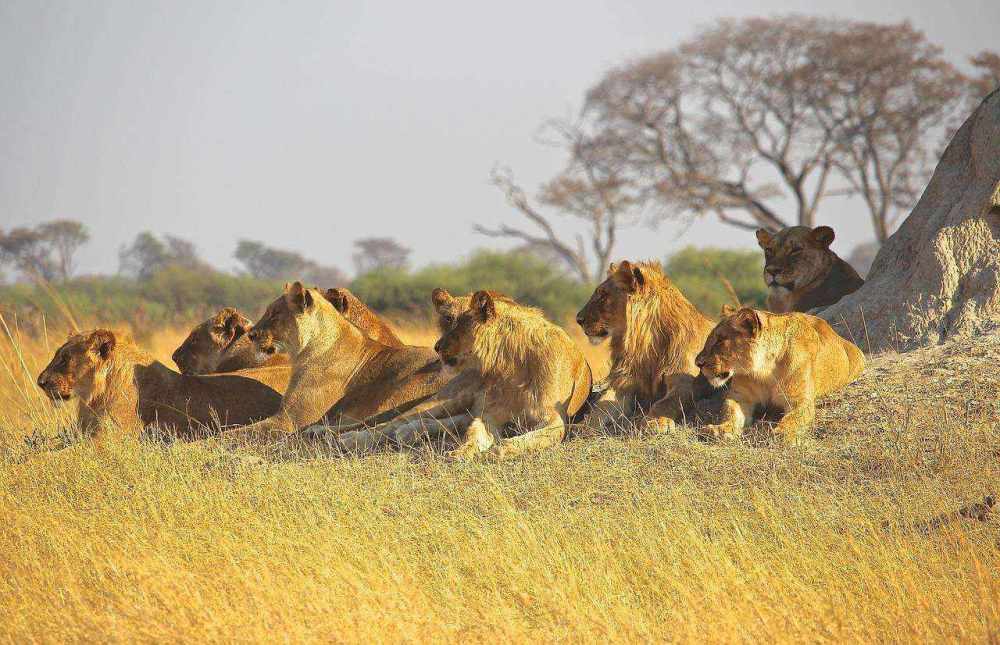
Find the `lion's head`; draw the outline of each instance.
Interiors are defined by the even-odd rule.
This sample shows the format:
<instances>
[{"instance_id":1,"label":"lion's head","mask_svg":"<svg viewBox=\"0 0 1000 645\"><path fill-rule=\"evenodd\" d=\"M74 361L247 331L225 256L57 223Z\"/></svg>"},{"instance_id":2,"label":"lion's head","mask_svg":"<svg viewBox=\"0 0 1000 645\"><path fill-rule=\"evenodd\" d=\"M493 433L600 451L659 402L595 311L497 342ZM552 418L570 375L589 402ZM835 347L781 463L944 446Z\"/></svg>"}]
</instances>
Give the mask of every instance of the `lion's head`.
<instances>
[{"instance_id":1,"label":"lion's head","mask_svg":"<svg viewBox=\"0 0 1000 645\"><path fill-rule=\"evenodd\" d=\"M496 305L494 301L494 295L487 291L477 291L470 299L468 307L462 311L433 347L446 365L455 366L463 362L472 353L477 330L496 316Z\"/></svg>"},{"instance_id":2,"label":"lion's head","mask_svg":"<svg viewBox=\"0 0 1000 645\"><path fill-rule=\"evenodd\" d=\"M117 342L115 333L106 329L99 329L71 335L63 345L56 350L54 357L38 377L37 384L53 402L66 402L75 396L87 401L103 392L105 380Z\"/></svg>"},{"instance_id":3,"label":"lion's head","mask_svg":"<svg viewBox=\"0 0 1000 645\"><path fill-rule=\"evenodd\" d=\"M442 335L453 328L461 314L469 309L474 295L453 297L447 290L438 287L432 291L431 299L437 315L437 323ZM514 302L509 296L493 290L485 290L481 292L488 294L494 300L513 304Z\"/></svg>"},{"instance_id":4,"label":"lion's head","mask_svg":"<svg viewBox=\"0 0 1000 645\"><path fill-rule=\"evenodd\" d=\"M647 280L642 268L626 260L617 265L612 263L608 270L607 277L595 290L588 302L577 315L576 320L591 343L597 345L611 336L622 336L625 332L627 321L627 308L629 297L645 286Z\"/></svg>"},{"instance_id":5,"label":"lion's head","mask_svg":"<svg viewBox=\"0 0 1000 645\"><path fill-rule=\"evenodd\" d=\"M835 255L829 248L835 237L833 229L827 226L820 226L813 229L806 226L792 226L773 234L763 229L758 230L756 234L760 246L765 252L764 280L770 290L780 293L789 293L800 290L823 279L829 272L836 259Z\"/></svg>"},{"instance_id":6,"label":"lion's head","mask_svg":"<svg viewBox=\"0 0 1000 645\"><path fill-rule=\"evenodd\" d=\"M390 327L347 288L328 288L323 294L325 299L347 320L361 331L367 337L389 347L401 347L405 345Z\"/></svg>"},{"instance_id":7,"label":"lion's head","mask_svg":"<svg viewBox=\"0 0 1000 645\"><path fill-rule=\"evenodd\" d=\"M237 340L247 333L251 326L251 321L234 308L228 307L221 310L214 316L195 327L181 345L172 353L172 358L182 373L189 374L209 374L216 370L226 350Z\"/></svg>"},{"instance_id":8,"label":"lion's head","mask_svg":"<svg viewBox=\"0 0 1000 645\"><path fill-rule=\"evenodd\" d=\"M248 334L257 352L263 354L262 360L277 353L286 353L293 354L303 346L311 328L310 319L321 302L332 308L318 291L304 288L300 281L285 285L284 293L269 305L259 321L254 324Z\"/></svg>"},{"instance_id":9,"label":"lion's head","mask_svg":"<svg viewBox=\"0 0 1000 645\"><path fill-rule=\"evenodd\" d=\"M695 362L708 381L715 387L720 387L737 373L745 374L753 370L756 343L763 325L760 315L754 309L744 308L737 310L725 305L722 312L723 317L710 334L701 352L697 355Z\"/></svg>"}]
</instances>

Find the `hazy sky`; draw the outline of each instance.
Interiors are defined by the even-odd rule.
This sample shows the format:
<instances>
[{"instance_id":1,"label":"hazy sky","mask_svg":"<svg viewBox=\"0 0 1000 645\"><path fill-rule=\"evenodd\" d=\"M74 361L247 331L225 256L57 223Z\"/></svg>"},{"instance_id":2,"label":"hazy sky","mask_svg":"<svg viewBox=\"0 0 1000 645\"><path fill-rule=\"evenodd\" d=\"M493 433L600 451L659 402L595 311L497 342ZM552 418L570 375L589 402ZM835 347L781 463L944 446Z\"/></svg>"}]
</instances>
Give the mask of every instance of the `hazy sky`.
<instances>
[{"instance_id":1,"label":"hazy sky","mask_svg":"<svg viewBox=\"0 0 1000 645\"><path fill-rule=\"evenodd\" d=\"M518 221L487 176L497 162L511 166L525 186L532 189L561 168L562 158L533 139L545 117L573 115L585 90L609 67L675 44L715 17L800 12L882 21L910 20L958 62L978 50L997 47L1000 5L996 0L937 2L842 0L836 2L612 1L397 2L341 0L334 2L189 2L0 0L0 228L65 217L83 220L94 236L80 256L83 272L117 270L117 249L144 229L192 238L210 261L230 268L236 240L244 237L298 250L310 257L350 270L351 243L357 237L391 235L412 246L417 264L447 258L479 246L505 244L472 233L473 222ZM616 256L660 257L684 244L753 246L753 235L706 221L685 232L677 225L633 229L623 234ZM835 249L845 252L871 235L864 212L847 200L828 200L818 218L837 227Z\"/></svg>"}]
</instances>

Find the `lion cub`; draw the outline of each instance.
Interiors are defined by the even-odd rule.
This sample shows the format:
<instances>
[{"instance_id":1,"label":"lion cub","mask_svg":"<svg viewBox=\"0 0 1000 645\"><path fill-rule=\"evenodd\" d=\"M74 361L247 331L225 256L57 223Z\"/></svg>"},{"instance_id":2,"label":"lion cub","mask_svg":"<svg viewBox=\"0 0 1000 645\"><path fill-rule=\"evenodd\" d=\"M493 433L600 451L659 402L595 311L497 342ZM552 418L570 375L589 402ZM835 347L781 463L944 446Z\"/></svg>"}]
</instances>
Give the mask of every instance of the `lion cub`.
<instances>
[{"instance_id":1,"label":"lion cub","mask_svg":"<svg viewBox=\"0 0 1000 645\"><path fill-rule=\"evenodd\" d=\"M288 357L284 355L262 356L255 350L247 335L252 325L251 321L235 308L228 306L194 328L172 355L173 360L183 374L194 375L230 372L249 368L286 366L285 372L290 373ZM279 389L283 392L287 385L287 377Z\"/></svg>"},{"instance_id":2,"label":"lion cub","mask_svg":"<svg viewBox=\"0 0 1000 645\"><path fill-rule=\"evenodd\" d=\"M450 366L476 370L482 380L482 389L477 392L470 412L473 419L466 432L463 443L452 455L458 458L467 459L482 457L503 460L558 444L564 438L567 420L584 406L591 394L592 376L590 368L581 352L564 330L547 320L539 311L497 298L485 290L473 295L468 309L459 315L453 326L442 335L435 347L443 362ZM525 433L511 438L498 438L500 429L509 423L529 430Z\"/></svg>"},{"instance_id":3,"label":"lion cub","mask_svg":"<svg viewBox=\"0 0 1000 645\"><path fill-rule=\"evenodd\" d=\"M762 228L756 232L759 245L765 253L764 278L769 290L767 304L770 311L777 313L793 311L804 312L816 308L832 305L862 286L865 282L852 267L829 248L835 237L833 229L827 226L819 226L814 229L804 226L793 226L772 234Z\"/></svg>"},{"instance_id":4,"label":"lion cub","mask_svg":"<svg viewBox=\"0 0 1000 645\"><path fill-rule=\"evenodd\" d=\"M715 387L729 382L730 388L723 406L723 421L717 425L706 426L703 431L706 435L717 438L740 432L760 408L776 408L785 413L774 431L789 440L794 439L798 431L811 425L815 416L815 400L854 381L863 371L865 360L863 354L855 345L841 337L822 319L802 313L775 314L747 308L736 311L724 306L723 318L713 330L695 361L704 375Z\"/></svg>"}]
</instances>

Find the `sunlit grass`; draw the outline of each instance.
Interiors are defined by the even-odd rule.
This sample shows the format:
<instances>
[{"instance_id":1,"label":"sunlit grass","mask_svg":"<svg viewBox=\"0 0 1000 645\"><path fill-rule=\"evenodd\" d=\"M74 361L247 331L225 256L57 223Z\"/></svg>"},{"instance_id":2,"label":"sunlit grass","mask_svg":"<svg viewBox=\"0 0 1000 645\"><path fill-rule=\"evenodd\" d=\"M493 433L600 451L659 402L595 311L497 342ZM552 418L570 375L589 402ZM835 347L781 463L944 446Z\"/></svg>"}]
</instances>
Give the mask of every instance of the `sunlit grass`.
<instances>
[{"instance_id":1,"label":"sunlit grass","mask_svg":"<svg viewBox=\"0 0 1000 645\"><path fill-rule=\"evenodd\" d=\"M912 526L991 492L1000 476L995 376L983 370L964 369L962 381L898 359L819 411L823 437L798 447L701 444L685 434L641 439L614 437L571 440L552 450L500 466L456 464L428 452L326 460L255 463L207 444L177 444L169 448L132 442L98 448L87 441L56 451L30 449L22 438L36 431L52 436L68 419L48 405L32 382L66 333L58 329L44 339L9 337L0 342L0 639L7 641L179 640L500 641L802 641L909 642L995 639L1000 631L1000 534L997 522L952 522L925 534ZM165 362L187 330L156 330L143 343ZM405 341L433 343L433 330L401 326ZM600 375L606 369L605 350L582 345Z\"/></svg>"}]
</instances>

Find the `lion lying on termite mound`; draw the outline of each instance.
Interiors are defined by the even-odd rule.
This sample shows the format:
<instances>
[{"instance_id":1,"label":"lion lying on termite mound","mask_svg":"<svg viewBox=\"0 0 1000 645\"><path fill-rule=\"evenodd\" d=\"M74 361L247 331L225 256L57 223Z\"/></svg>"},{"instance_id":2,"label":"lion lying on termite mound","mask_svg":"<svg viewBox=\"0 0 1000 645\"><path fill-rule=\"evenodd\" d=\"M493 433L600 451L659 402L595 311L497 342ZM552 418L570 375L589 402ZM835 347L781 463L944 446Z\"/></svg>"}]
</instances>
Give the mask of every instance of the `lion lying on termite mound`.
<instances>
[{"instance_id":1,"label":"lion lying on termite mound","mask_svg":"<svg viewBox=\"0 0 1000 645\"><path fill-rule=\"evenodd\" d=\"M283 354L266 355L257 351L247 335L252 326L252 322L235 308L226 307L210 318L196 326L172 355L173 360L184 374L203 374L229 372L256 367L290 365L288 357ZM331 288L324 291L324 297L353 324L367 336L387 346L402 347L403 343L387 324L346 288ZM287 382L279 388L283 392L287 386Z\"/></svg>"},{"instance_id":2,"label":"lion lying on termite mound","mask_svg":"<svg viewBox=\"0 0 1000 645\"><path fill-rule=\"evenodd\" d=\"M263 373L276 368L263 368L222 375L194 376L177 373L137 347L129 338L105 329L98 329L90 332L74 334L60 347L38 378L38 384L52 401L60 402L75 399L78 403L78 420L81 431L89 435L100 435L105 432L137 433L145 427L156 425L186 438L192 438L209 433L219 425L245 424L274 414L280 405L281 395L263 382L274 377Z\"/></svg>"},{"instance_id":3,"label":"lion lying on termite mound","mask_svg":"<svg viewBox=\"0 0 1000 645\"><path fill-rule=\"evenodd\" d=\"M611 367L607 382L615 393L615 401L610 405L602 405L604 428L640 421L644 415L652 427L670 426L692 411L694 401L713 395L714 390L699 374L695 359L714 325L670 281L657 262L631 262L626 260L617 265L611 264L605 281L598 286L588 302L575 319L591 342L598 344L610 338Z\"/></svg>"},{"instance_id":4,"label":"lion lying on termite mound","mask_svg":"<svg viewBox=\"0 0 1000 645\"><path fill-rule=\"evenodd\" d=\"M727 308L696 360L705 377L714 385L731 384L724 403L721 423L703 427L702 434L716 438L736 435L764 409L778 409L784 414L774 429L775 434L793 440L799 431L811 425L815 417L815 400L856 380L865 368L864 354L854 344L841 337L822 319L802 313L775 314L747 308L737 310Z\"/></svg>"},{"instance_id":5,"label":"lion lying on termite mound","mask_svg":"<svg viewBox=\"0 0 1000 645\"><path fill-rule=\"evenodd\" d=\"M291 355L292 377L279 411L272 417L226 435L230 443L275 440L316 423L336 427L343 423L353 423L390 410L401 412L416 407L434 395L450 378L432 349L408 346L390 347L370 339L350 322L317 290L304 288L300 282L287 285L284 294L270 304L261 319L248 332L256 350L266 355L282 352Z\"/></svg>"},{"instance_id":6,"label":"lion lying on termite mound","mask_svg":"<svg viewBox=\"0 0 1000 645\"><path fill-rule=\"evenodd\" d=\"M567 421L584 406L591 395L592 383L591 371L582 353L564 330L549 321L538 311L512 302L494 298L488 291L474 293L469 306L434 346L446 364L476 371L482 382L471 411L473 418L461 445L452 455L467 459L483 457L501 460L557 444L564 438ZM508 424L525 432L514 437L501 437L501 429Z\"/></svg>"},{"instance_id":7,"label":"lion lying on termite mound","mask_svg":"<svg viewBox=\"0 0 1000 645\"><path fill-rule=\"evenodd\" d=\"M802 312L834 304L863 285L864 281L852 267L829 248L835 238L834 230L827 226L820 226L813 229L806 226L792 226L773 234L762 228L756 232L759 245L765 253L764 278L769 290L767 304L770 311L780 313L793 311Z\"/></svg>"}]
</instances>

